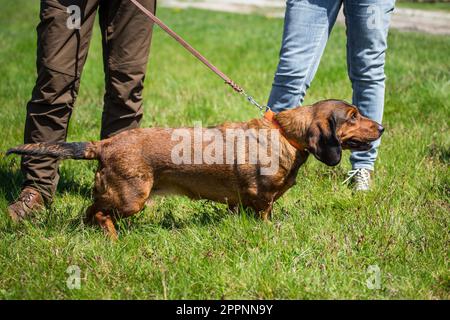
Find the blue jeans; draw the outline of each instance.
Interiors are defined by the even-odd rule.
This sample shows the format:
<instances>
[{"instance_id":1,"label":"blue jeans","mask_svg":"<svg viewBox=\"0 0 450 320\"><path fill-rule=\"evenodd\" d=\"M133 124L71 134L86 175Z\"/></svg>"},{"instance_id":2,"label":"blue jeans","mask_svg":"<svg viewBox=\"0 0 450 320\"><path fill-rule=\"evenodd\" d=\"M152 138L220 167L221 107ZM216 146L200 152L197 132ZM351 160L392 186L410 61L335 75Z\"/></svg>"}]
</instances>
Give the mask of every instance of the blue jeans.
<instances>
[{"instance_id":1,"label":"blue jeans","mask_svg":"<svg viewBox=\"0 0 450 320\"><path fill-rule=\"evenodd\" d=\"M343 3L347 30L347 61L348 75L352 83L353 95L353 104L357 106L363 115L381 123L384 109L385 81L384 67L385 63L385 52L387 48L387 39L390 17L395 5L395 0L287 0L284 31L280 58L268 104L274 112L278 112L295 107L302 104L306 91L309 87L318 67L329 36L334 25L339 11ZM363 168L373 170L380 141L374 142L371 150L362 152L352 152L350 160L354 169Z\"/></svg>"}]
</instances>

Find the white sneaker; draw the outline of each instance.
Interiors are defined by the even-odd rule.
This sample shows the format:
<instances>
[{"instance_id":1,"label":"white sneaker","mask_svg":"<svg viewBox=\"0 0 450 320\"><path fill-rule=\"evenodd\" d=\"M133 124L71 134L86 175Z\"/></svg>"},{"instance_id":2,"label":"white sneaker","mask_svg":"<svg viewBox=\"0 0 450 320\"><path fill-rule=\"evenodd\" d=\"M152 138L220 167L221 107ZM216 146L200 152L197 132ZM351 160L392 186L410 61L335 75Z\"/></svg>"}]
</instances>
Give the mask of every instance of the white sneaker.
<instances>
[{"instance_id":1,"label":"white sneaker","mask_svg":"<svg viewBox=\"0 0 450 320\"><path fill-rule=\"evenodd\" d=\"M356 191L369 191L371 187L371 170L366 169L362 168L358 168L360 169L355 169L348 172L348 178L343 182L344 184L350 181L350 179L354 187L355 192Z\"/></svg>"}]
</instances>

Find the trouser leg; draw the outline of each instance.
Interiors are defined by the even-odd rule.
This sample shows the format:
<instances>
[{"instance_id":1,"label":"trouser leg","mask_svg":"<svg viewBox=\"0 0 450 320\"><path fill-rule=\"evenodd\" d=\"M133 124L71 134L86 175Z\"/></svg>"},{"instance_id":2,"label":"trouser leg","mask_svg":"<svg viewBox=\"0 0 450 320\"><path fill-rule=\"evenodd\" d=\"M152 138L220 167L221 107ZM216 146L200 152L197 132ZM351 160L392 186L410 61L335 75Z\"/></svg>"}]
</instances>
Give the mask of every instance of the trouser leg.
<instances>
[{"instance_id":1,"label":"trouser leg","mask_svg":"<svg viewBox=\"0 0 450 320\"><path fill-rule=\"evenodd\" d=\"M102 124L101 137L106 138L125 130L138 127L143 116L142 95L152 35L153 24L150 19L146 16L135 6L127 0L110 0L100 4L100 22L103 40L105 79L104 109L102 117ZM140 0L141 4L154 13L157 5L155 0Z\"/></svg>"},{"instance_id":2,"label":"trouser leg","mask_svg":"<svg viewBox=\"0 0 450 320\"><path fill-rule=\"evenodd\" d=\"M75 0L41 0L40 22L37 28L38 39L37 56L37 80L30 100L27 105L27 112L24 137L24 143L53 142L65 141L69 121L78 92L80 75L86 58L97 6L97 1ZM51 201L59 179L58 168L58 162L52 158L27 156L22 159L22 170L25 179L23 187L31 187L39 190L47 202ZM78 6L81 17L81 28L76 29L76 11L68 12L67 7L71 5Z\"/></svg>"},{"instance_id":3,"label":"trouser leg","mask_svg":"<svg viewBox=\"0 0 450 320\"><path fill-rule=\"evenodd\" d=\"M353 93L353 104L357 106L362 114L367 117L380 123L382 122L384 105L385 87L385 76L384 69L387 44L387 40L390 18L395 6L395 0L344 0L344 10L346 18L347 32L347 53L348 71L349 77L352 83ZM377 150L380 144L380 139L372 144L372 150L360 152L352 152L350 160L354 169L362 168L373 170L377 154Z\"/></svg>"},{"instance_id":4,"label":"trouser leg","mask_svg":"<svg viewBox=\"0 0 450 320\"><path fill-rule=\"evenodd\" d=\"M316 72L330 33L335 23L342 1L340 0L288 0L287 4L282 45L279 64L275 76L269 100L268 105L273 111L277 112L296 107L302 103L306 92Z\"/></svg>"}]
</instances>

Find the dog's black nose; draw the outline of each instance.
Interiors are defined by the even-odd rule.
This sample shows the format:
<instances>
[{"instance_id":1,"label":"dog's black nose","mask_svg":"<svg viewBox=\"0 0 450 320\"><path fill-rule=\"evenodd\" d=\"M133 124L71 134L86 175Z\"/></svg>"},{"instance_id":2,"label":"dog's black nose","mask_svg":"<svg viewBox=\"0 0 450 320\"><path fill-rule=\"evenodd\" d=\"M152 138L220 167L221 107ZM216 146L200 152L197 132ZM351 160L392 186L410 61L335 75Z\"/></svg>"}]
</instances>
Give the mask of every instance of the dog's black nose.
<instances>
[{"instance_id":1,"label":"dog's black nose","mask_svg":"<svg viewBox=\"0 0 450 320\"><path fill-rule=\"evenodd\" d=\"M378 125L378 128L380 135L383 134L383 133L385 129L382 125Z\"/></svg>"}]
</instances>

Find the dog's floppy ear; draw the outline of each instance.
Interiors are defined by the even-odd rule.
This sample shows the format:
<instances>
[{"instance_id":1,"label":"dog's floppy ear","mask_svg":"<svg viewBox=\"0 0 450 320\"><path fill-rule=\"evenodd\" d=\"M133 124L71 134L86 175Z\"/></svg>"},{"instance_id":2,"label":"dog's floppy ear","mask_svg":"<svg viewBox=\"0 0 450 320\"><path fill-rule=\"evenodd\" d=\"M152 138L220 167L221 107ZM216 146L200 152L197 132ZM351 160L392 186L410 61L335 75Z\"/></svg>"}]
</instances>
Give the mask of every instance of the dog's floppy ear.
<instances>
[{"instance_id":1,"label":"dog's floppy ear","mask_svg":"<svg viewBox=\"0 0 450 320\"><path fill-rule=\"evenodd\" d=\"M314 121L310 128L308 132L308 150L320 161L324 163L329 166L335 166L340 162L342 154L342 149L339 141L336 135L336 122L333 116L326 121L322 120Z\"/></svg>"}]
</instances>

